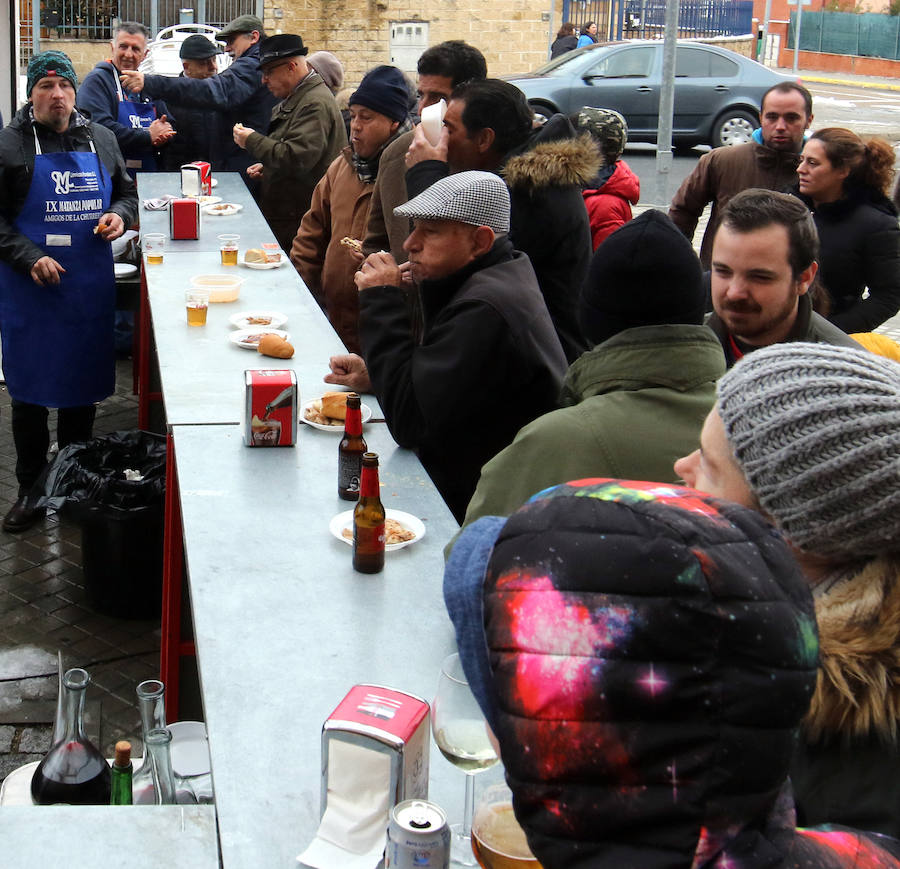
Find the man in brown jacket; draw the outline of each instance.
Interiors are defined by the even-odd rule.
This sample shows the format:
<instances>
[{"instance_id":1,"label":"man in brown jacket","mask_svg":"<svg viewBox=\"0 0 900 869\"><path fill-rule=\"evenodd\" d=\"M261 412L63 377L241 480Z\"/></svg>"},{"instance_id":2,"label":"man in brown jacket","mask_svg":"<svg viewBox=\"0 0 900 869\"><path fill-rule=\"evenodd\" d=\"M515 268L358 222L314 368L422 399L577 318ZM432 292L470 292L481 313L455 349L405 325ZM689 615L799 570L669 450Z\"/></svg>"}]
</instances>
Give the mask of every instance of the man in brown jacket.
<instances>
[{"instance_id":1,"label":"man in brown jacket","mask_svg":"<svg viewBox=\"0 0 900 869\"><path fill-rule=\"evenodd\" d=\"M344 243L345 238L359 243L365 235L373 189L381 157L388 144L412 127L408 119L408 92L403 74L395 66L378 66L367 74L349 100L351 123L350 145L333 161L315 189L310 210L304 215L290 252L291 259L309 289L326 312L332 325L350 352L360 352L358 332L358 292L353 278L363 258L352 245Z\"/></svg>"},{"instance_id":2,"label":"man in brown jacket","mask_svg":"<svg viewBox=\"0 0 900 869\"><path fill-rule=\"evenodd\" d=\"M688 239L692 240L700 216L708 203L712 202L712 210L702 243L700 257L705 270L710 268L713 239L719 223L721 211L735 194L750 188L762 188L781 192L794 184L805 134L813 119L811 93L798 82L786 81L770 88L763 96L760 116L761 128L754 133L752 142L741 145L717 148L702 156L693 172L687 177L675 195L669 209L668 215Z\"/></svg>"},{"instance_id":3,"label":"man in brown jacket","mask_svg":"<svg viewBox=\"0 0 900 869\"><path fill-rule=\"evenodd\" d=\"M259 63L263 80L272 94L281 101L273 109L267 133L263 134L239 123L233 129L234 142L258 161L246 169L249 178L261 178L260 208L282 248L289 251L301 219L309 207L315 186L347 142L344 124L333 95L319 75L309 67L305 59L308 50L299 35L280 34L264 39L260 44Z\"/></svg>"}]
</instances>

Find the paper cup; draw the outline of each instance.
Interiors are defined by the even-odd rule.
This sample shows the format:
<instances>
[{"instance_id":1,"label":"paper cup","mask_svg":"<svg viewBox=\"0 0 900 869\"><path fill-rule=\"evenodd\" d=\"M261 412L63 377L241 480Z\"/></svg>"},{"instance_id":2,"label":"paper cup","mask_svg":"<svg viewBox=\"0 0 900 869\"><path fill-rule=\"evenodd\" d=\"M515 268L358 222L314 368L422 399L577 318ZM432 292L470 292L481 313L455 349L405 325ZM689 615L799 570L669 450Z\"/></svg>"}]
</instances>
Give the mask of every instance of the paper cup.
<instances>
[{"instance_id":1,"label":"paper cup","mask_svg":"<svg viewBox=\"0 0 900 869\"><path fill-rule=\"evenodd\" d=\"M427 139L433 146L437 146L439 142L445 114L447 109L447 102L442 98L436 103L423 108L420 114L422 129Z\"/></svg>"}]
</instances>

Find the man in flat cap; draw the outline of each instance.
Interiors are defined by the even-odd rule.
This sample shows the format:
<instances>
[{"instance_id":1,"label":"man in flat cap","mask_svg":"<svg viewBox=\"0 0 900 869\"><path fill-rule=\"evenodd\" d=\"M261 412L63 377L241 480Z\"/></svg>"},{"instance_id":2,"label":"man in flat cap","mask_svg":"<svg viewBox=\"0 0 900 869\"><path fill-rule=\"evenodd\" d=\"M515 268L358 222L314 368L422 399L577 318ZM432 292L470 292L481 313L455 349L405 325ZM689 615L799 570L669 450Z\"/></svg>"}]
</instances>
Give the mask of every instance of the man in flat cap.
<instances>
[{"instance_id":1,"label":"man in flat cap","mask_svg":"<svg viewBox=\"0 0 900 869\"><path fill-rule=\"evenodd\" d=\"M201 108L172 104L171 108L179 120L178 136L169 143L165 153L165 167L171 171L178 171L181 165L198 160L209 162L213 171L225 171L225 155L232 142L229 128L225 126L223 115L214 108ZM179 53L182 65L182 77L201 80L213 77L218 73L217 59L223 53L221 47L209 37L198 33L190 36L181 43Z\"/></svg>"},{"instance_id":2,"label":"man in flat cap","mask_svg":"<svg viewBox=\"0 0 900 869\"><path fill-rule=\"evenodd\" d=\"M27 496L46 462L49 444L48 407L57 408L57 437L60 447L91 438L96 404L114 391L113 315L115 302L115 281L110 243L134 223L137 215L137 195L114 134L104 126L91 122L75 108L77 79L71 60L59 50L34 55L27 67L27 102L0 135L0 325L4 375L11 400L18 497L2 522L6 532L22 532L39 520L44 513L29 505Z\"/></svg>"},{"instance_id":3,"label":"man in flat cap","mask_svg":"<svg viewBox=\"0 0 900 869\"><path fill-rule=\"evenodd\" d=\"M123 85L119 77L129 71L135 71L147 55L149 30L141 22L119 22L110 44L111 59L101 61L87 74L78 95L78 106L86 112L94 123L98 123L110 129L115 135L129 171L153 171L161 167L166 145L176 134L172 126L169 109L163 101L143 92L141 86Z\"/></svg>"},{"instance_id":4,"label":"man in flat cap","mask_svg":"<svg viewBox=\"0 0 900 869\"><path fill-rule=\"evenodd\" d=\"M125 87L157 97L162 97L180 106L205 109L217 109L222 115L222 126L229 131L236 122L255 128L265 128L276 101L263 83L259 65L259 42L266 37L262 22L253 15L241 15L216 34L216 39L225 43L227 53L234 58L230 66L218 75L203 79L190 78L186 76L175 78L158 75L145 75L135 69L122 73L122 83ZM223 170L243 173L254 160L231 140L224 143ZM248 184L254 192L256 184Z\"/></svg>"},{"instance_id":5,"label":"man in flat cap","mask_svg":"<svg viewBox=\"0 0 900 869\"><path fill-rule=\"evenodd\" d=\"M368 375L393 437L401 446L414 449L458 522L462 520L483 465L512 441L519 427L554 408L566 368L566 360L528 257L513 248L507 236L510 223L510 196L504 181L492 172L468 171L446 176L394 212L414 221L414 229L404 245L423 306L424 333L421 345L415 343L398 265L389 253L370 254L355 277L360 294L360 335L365 361L354 355L332 357L329 382L345 382L349 374Z\"/></svg>"},{"instance_id":6,"label":"man in flat cap","mask_svg":"<svg viewBox=\"0 0 900 869\"><path fill-rule=\"evenodd\" d=\"M333 95L319 74L308 65L305 56L308 51L299 35L280 34L264 39L260 47L260 64L263 80L274 97L281 101L272 111L266 134L246 125L236 124L233 131L234 142L257 161L247 169L249 177L261 178L260 207L282 249L290 253L293 240L304 214L309 209L314 189L332 162L347 144L346 128Z\"/></svg>"}]
</instances>

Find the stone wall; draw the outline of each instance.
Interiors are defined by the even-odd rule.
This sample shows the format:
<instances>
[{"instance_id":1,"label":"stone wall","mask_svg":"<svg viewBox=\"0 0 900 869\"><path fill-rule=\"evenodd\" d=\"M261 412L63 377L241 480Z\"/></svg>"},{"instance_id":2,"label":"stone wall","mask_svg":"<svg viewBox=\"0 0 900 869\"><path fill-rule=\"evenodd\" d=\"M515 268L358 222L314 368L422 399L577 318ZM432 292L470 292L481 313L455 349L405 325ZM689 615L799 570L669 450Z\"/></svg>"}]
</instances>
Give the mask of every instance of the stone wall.
<instances>
[{"instance_id":1,"label":"stone wall","mask_svg":"<svg viewBox=\"0 0 900 869\"><path fill-rule=\"evenodd\" d=\"M41 39L41 50L55 49L64 52L71 58L79 81L83 81L84 77L97 63L110 57L110 44L108 40L99 41L79 40L49 39Z\"/></svg>"}]
</instances>

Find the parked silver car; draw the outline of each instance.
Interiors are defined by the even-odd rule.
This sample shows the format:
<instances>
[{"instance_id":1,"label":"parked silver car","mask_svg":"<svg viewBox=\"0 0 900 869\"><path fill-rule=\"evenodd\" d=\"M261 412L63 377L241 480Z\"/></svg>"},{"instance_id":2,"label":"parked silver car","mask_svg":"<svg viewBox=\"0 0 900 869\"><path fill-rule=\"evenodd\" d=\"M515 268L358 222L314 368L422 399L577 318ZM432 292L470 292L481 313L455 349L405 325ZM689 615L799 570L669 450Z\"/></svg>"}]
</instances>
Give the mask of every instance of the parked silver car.
<instances>
[{"instance_id":1,"label":"parked silver car","mask_svg":"<svg viewBox=\"0 0 900 869\"><path fill-rule=\"evenodd\" d=\"M560 56L530 73L503 77L522 90L536 114L545 116L556 112L569 114L586 105L616 109L627 119L630 141L656 142L663 59L662 40L636 40L589 46ZM694 42L679 42L677 47L673 129L673 143L680 145L709 144L714 147L746 142L759 125L759 108L761 97L770 86L789 79L743 56L716 46Z\"/></svg>"}]
</instances>

